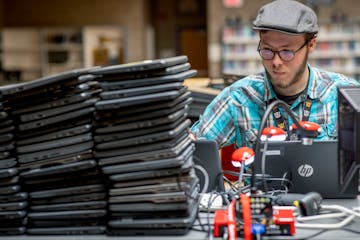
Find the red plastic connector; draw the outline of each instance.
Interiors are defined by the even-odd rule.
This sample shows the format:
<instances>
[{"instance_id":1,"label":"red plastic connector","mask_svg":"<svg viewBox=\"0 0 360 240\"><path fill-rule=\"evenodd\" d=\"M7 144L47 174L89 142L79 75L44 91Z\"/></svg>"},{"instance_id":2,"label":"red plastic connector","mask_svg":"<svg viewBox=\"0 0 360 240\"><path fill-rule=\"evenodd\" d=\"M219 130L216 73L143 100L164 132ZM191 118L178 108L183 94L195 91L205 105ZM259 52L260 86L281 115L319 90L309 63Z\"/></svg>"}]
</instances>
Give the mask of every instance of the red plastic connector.
<instances>
[{"instance_id":1,"label":"red plastic connector","mask_svg":"<svg viewBox=\"0 0 360 240\"><path fill-rule=\"evenodd\" d=\"M277 225L281 226L288 225L289 233L289 235L295 235L296 230L295 229L295 219L293 213L293 209L288 207L284 207L274 206L273 209L273 215L274 223Z\"/></svg>"}]
</instances>

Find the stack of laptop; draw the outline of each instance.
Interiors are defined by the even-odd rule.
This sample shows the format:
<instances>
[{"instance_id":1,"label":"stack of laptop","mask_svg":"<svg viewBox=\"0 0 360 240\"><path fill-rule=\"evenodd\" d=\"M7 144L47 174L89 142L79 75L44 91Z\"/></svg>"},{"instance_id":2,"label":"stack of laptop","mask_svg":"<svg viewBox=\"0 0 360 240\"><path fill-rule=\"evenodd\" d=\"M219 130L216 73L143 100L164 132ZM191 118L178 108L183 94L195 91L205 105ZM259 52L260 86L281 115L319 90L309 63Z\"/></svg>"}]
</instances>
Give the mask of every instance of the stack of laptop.
<instances>
[{"instance_id":1,"label":"stack of laptop","mask_svg":"<svg viewBox=\"0 0 360 240\"><path fill-rule=\"evenodd\" d=\"M100 95L101 99L95 104L96 111L95 138L95 156L98 160L103 172L109 178L109 234L118 235L155 234L185 234L192 225L197 212L198 180L192 166L192 156L194 148L189 137L188 130L191 123L187 116L191 101L190 92L183 85L184 80L195 75L197 71L191 70L186 56L175 57L100 68L91 72L100 83L103 90Z\"/></svg>"},{"instance_id":2,"label":"stack of laptop","mask_svg":"<svg viewBox=\"0 0 360 240\"><path fill-rule=\"evenodd\" d=\"M14 123L5 107L0 102L0 177L0 235L14 235L23 234L25 231L26 218L25 220L26 213L27 201L28 194L24 192L21 186L15 151L15 128Z\"/></svg>"},{"instance_id":3,"label":"stack of laptop","mask_svg":"<svg viewBox=\"0 0 360 240\"><path fill-rule=\"evenodd\" d=\"M10 111L16 126L16 152L19 173L22 181L22 185L29 196L27 233L32 234L93 234L105 232L106 203L106 192L101 172L98 168L97 162L93 157L92 151L94 145L92 131L92 123L95 103L98 99L98 95L101 90L98 83L89 79L86 75L89 69L81 69L62 73L28 82L7 86L0 89L4 98L6 106Z\"/></svg>"}]
</instances>

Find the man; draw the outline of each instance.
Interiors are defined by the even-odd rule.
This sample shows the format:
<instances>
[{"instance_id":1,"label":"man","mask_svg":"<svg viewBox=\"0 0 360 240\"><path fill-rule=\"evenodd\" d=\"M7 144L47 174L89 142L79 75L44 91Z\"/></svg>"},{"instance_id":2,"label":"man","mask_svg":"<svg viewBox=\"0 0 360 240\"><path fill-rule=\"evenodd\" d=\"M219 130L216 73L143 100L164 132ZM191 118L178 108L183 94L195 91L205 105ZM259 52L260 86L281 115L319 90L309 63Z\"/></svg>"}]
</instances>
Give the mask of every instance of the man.
<instances>
[{"instance_id":1,"label":"man","mask_svg":"<svg viewBox=\"0 0 360 240\"><path fill-rule=\"evenodd\" d=\"M248 76L237 81L225 89L211 102L197 122L191 127L191 134L196 139L204 138L214 140L222 147L234 143L236 148L243 146L254 147L263 115L267 108L274 100L279 99L287 103L299 120L313 122L321 125L321 132L317 140L335 139L337 135L337 90L338 86L359 84L356 80L348 78L341 74L325 71L311 66L307 63L308 55L314 51L318 32L317 17L312 9L296 1L288 0L277 0L263 6L259 11L257 17L253 23L253 28L258 31L260 39L258 46L258 51L266 72ZM274 111L268 118L268 124L272 126L279 126L286 130L294 122L280 107L278 112Z\"/></svg>"}]
</instances>

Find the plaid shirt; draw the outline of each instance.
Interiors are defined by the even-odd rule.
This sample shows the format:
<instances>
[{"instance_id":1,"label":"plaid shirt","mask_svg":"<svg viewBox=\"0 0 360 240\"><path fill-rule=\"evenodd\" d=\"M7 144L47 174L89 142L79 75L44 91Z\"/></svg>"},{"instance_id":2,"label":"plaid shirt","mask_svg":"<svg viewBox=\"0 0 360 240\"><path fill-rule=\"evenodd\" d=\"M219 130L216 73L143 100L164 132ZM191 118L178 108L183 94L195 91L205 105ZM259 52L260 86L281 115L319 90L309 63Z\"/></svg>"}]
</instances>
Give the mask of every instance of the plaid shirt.
<instances>
[{"instance_id":1,"label":"plaid shirt","mask_svg":"<svg viewBox=\"0 0 360 240\"><path fill-rule=\"evenodd\" d=\"M253 148L256 141L258 132L263 116L268 105L277 98L269 80L264 71L263 73L248 76L238 81L227 87L211 102L197 122L189 129L196 139L204 138L216 141L220 147L235 143L236 147L247 145ZM338 86L354 85L359 85L359 82L340 74L322 70L308 65L310 72L307 93L299 96L293 103L290 108L298 119L301 120L304 110L304 105L307 98L311 100L312 104L308 121L318 123L322 128L317 140L325 140L336 139L337 135L337 118L338 114L337 89ZM279 107L284 119L290 126L294 121ZM276 126L276 120L271 113L267 122L268 126Z\"/></svg>"}]
</instances>

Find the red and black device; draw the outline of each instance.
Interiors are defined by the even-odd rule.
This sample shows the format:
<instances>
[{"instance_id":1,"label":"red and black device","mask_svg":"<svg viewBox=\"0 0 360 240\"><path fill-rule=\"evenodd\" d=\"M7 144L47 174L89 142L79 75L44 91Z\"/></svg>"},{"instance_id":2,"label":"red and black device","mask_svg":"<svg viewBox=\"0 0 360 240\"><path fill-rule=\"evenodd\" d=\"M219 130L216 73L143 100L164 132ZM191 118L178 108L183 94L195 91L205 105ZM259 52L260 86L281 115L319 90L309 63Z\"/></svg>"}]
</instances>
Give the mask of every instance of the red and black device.
<instances>
[{"instance_id":1,"label":"red and black device","mask_svg":"<svg viewBox=\"0 0 360 240\"><path fill-rule=\"evenodd\" d=\"M241 237L245 240L250 240L258 236L270 236L291 235L295 235L295 220L292 208L286 207L280 207L272 206L272 198L267 196L259 195L251 195L241 194L239 197L232 200L227 210L216 210L214 218L214 228L213 233L214 237L222 237L231 240L235 240L239 237Z\"/></svg>"}]
</instances>

